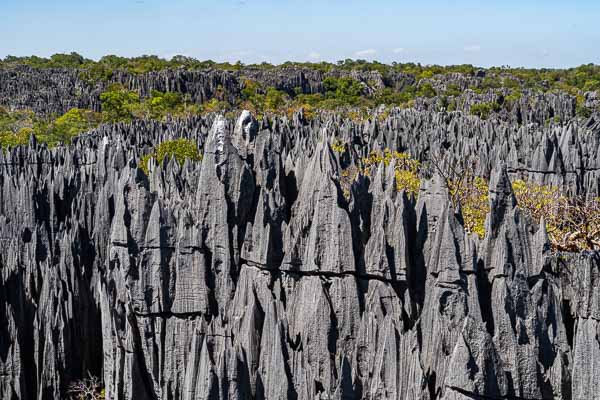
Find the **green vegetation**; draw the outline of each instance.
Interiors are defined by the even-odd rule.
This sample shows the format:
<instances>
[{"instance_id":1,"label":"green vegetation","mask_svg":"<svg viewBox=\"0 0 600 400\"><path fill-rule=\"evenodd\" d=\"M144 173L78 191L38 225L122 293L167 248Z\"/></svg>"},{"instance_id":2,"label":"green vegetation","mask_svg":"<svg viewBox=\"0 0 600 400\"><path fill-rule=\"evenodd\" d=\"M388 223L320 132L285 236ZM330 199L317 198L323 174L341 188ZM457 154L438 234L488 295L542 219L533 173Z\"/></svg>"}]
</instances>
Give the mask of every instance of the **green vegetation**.
<instances>
[{"instance_id":1,"label":"green vegetation","mask_svg":"<svg viewBox=\"0 0 600 400\"><path fill-rule=\"evenodd\" d=\"M578 252L584 250L600 250L600 198L585 199L585 198L568 196L555 187L541 185L516 179L513 183L513 189L519 205L530 217L537 221L544 217L549 238L552 245L557 250Z\"/></svg>"},{"instance_id":2,"label":"green vegetation","mask_svg":"<svg viewBox=\"0 0 600 400\"><path fill-rule=\"evenodd\" d=\"M568 196L556 187L541 185L521 180L514 180L512 186L519 208L536 223L544 217L551 246L554 250L565 251L600 250L600 198L590 199ZM489 208L489 182L482 177L475 176L471 169L458 169L451 166L438 170L447 183L451 201L457 208L460 204L464 227L467 232L476 234L482 239L485 235L485 223ZM372 173L373 167L382 163L387 166L393 161L395 162L396 189L418 197L422 172L422 166L418 161L411 158L409 154L386 149L382 152L374 152L362 161L364 168L358 169L352 166L342 171L340 180L345 196L349 198L349 189L356 176L361 173L368 176ZM440 164L433 159L434 166Z\"/></svg>"},{"instance_id":3,"label":"green vegetation","mask_svg":"<svg viewBox=\"0 0 600 400\"><path fill-rule=\"evenodd\" d=\"M114 55L107 55L96 61L84 57L74 52L69 54L56 54L48 58L44 58L35 56L23 57L8 56L0 61L0 67L7 67L19 65L26 65L35 68L65 68L78 69L88 77L93 79L108 80L116 70L126 71L133 74L140 74L178 68L193 69L204 69L209 68L231 70L240 70L244 64L217 63L213 61L200 61L193 58L179 55L168 60L152 55L144 55L139 57L127 58Z\"/></svg>"},{"instance_id":4,"label":"green vegetation","mask_svg":"<svg viewBox=\"0 0 600 400\"><path fill-rule=\"evenodd\" d=\"M330 110L345 107L353 107L368 106L368 98L362 96L364 88L362 84L355 80L347 77L338 78L326 77L323 82L324 93L312 94L299 94L295 99L295 106L298 107L307 104L314 108Z\"/></svg>"},{"instance_id":5,"label":"green vegetation","mask_svg":"<svg viewBox=\"0 0 600 400\"><path fill-rule=\"evenodd\" d=\"M10 146L14 146L27 143L27 142L36 122L34 113L27 111L10 112L0 106L0 145L3 147Z\"/></svg>"},{"instance_id":6,"label":"green vegetation","mask_svg":"<svg viewBox=\"0 0 600 400\"><path fill-rule=\"evenodd\" d=\"M467 232L476 234L482 239L485 235L485 223L486 217L489 211L489 183L481 177L474 176L471 171L463 171L460 176L454 175L450 180L446 175L446 181L448 186L451 199L456 208L460 205L463 218L464 227Z\"/></svg>"},{"instance_id":7,"label":"green vegetation","mask_svg":"<svg viewBox=\"0 0 600 400\"><path fill-rule=\"evenodd\" d=\"M100 124L102 118L100 114L92 111L73 108L66 113L49 124L46 133L38 134L38 139L51 145L53 145L59 142L68 143L70 142L72 138L81 133L94 128Z\"/></svg>"},{"instance_id":8,"label":"green vegetation","mask_svg":"<svg viewBox=\"0 0 600 400\"><path fill-rule=\"evenodd\" d=\"M217 63L211 60L202 61L189 57L179 55L168 60L151 55L130 58L108 55L95 62L76 53L56 54L48 58L34 56L26 57L8 56L0 61L0 68L18 65L26 65L36 68L66 68L77 69L91 81L108 80L114 72L120 70L135 74L141 74L169 69L183 68L188 70L209 69L207 68L237 71L245 67L256 69L304 68L326 72L337 70L376 71L385 76L400 73L413 75L417 81L438 76L459 73L471 78L482 71L485 75L472 89L481 93L491 89L506 88L523 88L539 90L543 92L560 90L574 94L578 91L591 91L600 90L600 66L592 64L566 69L535 69L503 67L481 68L470 65L455 65L445 66L408 63L398 63L386 64L375 61L355 60L348 59L332 63L308 63L286 62L278 66L267 63L246 66L240 62L234 63ZM447 90L451 92L457 90L456 86Z\"/></svg>"},{"instance_id":9,"label":"green vegetation","mask_svg":"<svg viewBox=\"0 0 600 400\"><path fill-rule=\"evenodd\" d=\"M310 118L314 114L314 110L334 110L345 113L352 119L364 119L369 117L367 110L371 110L381 105L409 107L417 96L433 97L435 93L430 83L425 84L423 88L418 90L415 86L409 86L401 91L394 91L390 88L385 88L378 90L372 95L366 95L366 85L352 78L346 77L336 78L328 77L323 80L324 93L303 94L299 88L292 94L270 87L266 88L256 81L246 79L241 94L241 101L237 104L229 105L229 108L245 108L259 115L265 113L286 113L290 115L295 111L303 109L306 117Z\"/></svg>"},{"instance_id":10,"label":"green vegetation","mask_svg":"<svg viewBox=\"0 0 600 400\"><path fill-rule=\"evenodd\" d=\"M114 84L109 86L107 90L100 95L102 106L102 112L98 113L93 111L74 108L61 116L40 117L29 111L25 110L9 111L0 107L0 147L22 145L27 143L30 135L34 134L39 141L53 146L59 143L69 143L76 135L94 128L103 122L107 123L126 122L136 119L148 119L163 120L169 117L178 118L203 112L216 111L220 110L222 104L214 99L203 107L191 103L179 93L172 92L164 93L157 91L153 91L150 97L144 100L135 92L124 89L121 85Z\"/></svg>"},{"instance_id":11,"label":"green vegetation","mask_svg":"<svg viewBox=\"0 0 600 400\"><path fill-rule=\"evenodd\" d=\"M108 55L97 61L88 59L76 53L54 55L48 58L9 56L0 61L0 68L12 68L19 65L26 65L36 69L51 68L76 69L84 81L92 85L101 85L106 88L100 96L102 106L101 113L82 110L72 110L64 116L37 117L26 111L0 111L0 144L5 146L24 143L32 132L42 141L50 143L67 142L75 135L102 123L126 122L136 119L151 119L162 120L212 112L227 112L242 108L251 109L260 119L264 113L286 114L290 117L295 111L302 110L306 119L312 118L317 110L335 110L354 120L362 120L373 117L371 111L382 106L408 108L413 107L417 98L431 98L439 96L433 105L439 110L454 111L464 109L464 99L460 96L467 90L488 94L492 91L496 96L496 101L471 104L469 112L485 120L503 109L510 110L522 100L526 90L545 92L564 92L576 97L575 111L577 116L584 118L590 117L594 111L585 105L584 91L600 90L600 66L590 64L565 70L550 69L496 68L480 69L470 65L439 66L432 65L368 62L364 60L345 60L335 63L297 63L287 62L279 66L264 63L245 67L242 63L216 63L178 55L169 60L153 56L145 56L130 58ZM231 96L220 86L212 97L203 104L193 104L190 98L180 93L162 93L154 90L148 98L142 98L139 93L129 90L118 84L109 84L116 72L123 71L133 74L144 74L176 68L195 70L209 68L244 72L243 68L260 69L307 68L325 73L350 71L379 72L385 82L403 75L407 79L399 88L381 87L370 82L362 82L347 76L325 76L321 93L305 94L300 87L289 93L242 77L243 85L239 98L231 104ZM447 75L459 73L468 78L458 85L452 78L443 90L436 90L440 79L448 79ZM380 119L387 113L377 114Z\"/></svg>"},{"instance_id":12,"label":"green vegetation","mask_svg":"<svg viewBox=\"0 0 600 400\"><path fill-rule=\"evenodd\" d=\"M575 91L571 91L571 94L575 96L576 104L576 115L580 117L587 118L591 116L592 110L585 106L585 100L584 96L580 93Z\"/></svg>"},{"instance_id":13,"label":"green vegetation","mask_svg":"<svg viewBox=\"0 0 600 400\"><path fill-rule=\"evenodd\" d=\"M181 166L187 158L193 161L202 161L202 156L198 150L197 144L193 140L185 139L176 139L163 142L156 147L154 151L142 157L139 163L139 168L141 169L147 174L149 173L148 168L148 161L152 158L156 159L159 162L163 162L165 158L169 159L174 157Z\"/></svg>"},{"instance_id":14,"label":"green vegetation","mask_svg":"<svg viewBox=\"0 0 600 400\"><path fill-rule=\"evenodd\" d=\"M103 122L107 123L126 122L136 119L148 119L163 120L169 117L177 118L201 113L203 111L218 111L221 103L212 101L204 107L189 103L180 93L165 93L153 91L150 97L144 100L135 92L124 89L121 85L112 85L100 95L102 106L102 112L98 113L93 111L74 108L63 115L58 117L41 117L28 110L9 111L0 107L0 147L22 145L27 143L30 135L34 134L39 141L53 146L60 142L69 143L76 135L94 128Z\"/></svg>"},{"instance_id":15,"label":"green vegetation","mask_svg":"<svg viewBox=\"0 0 600 400\"><path fill-rule=\"evenodd\" d=\"M102 104L103 119L109 122L127 121L133 119L133 111L136 106L140 104L140 98L138 94L134 92L126 90L121 85L111 85L108 89L99 96Z\"/></svg>"},{"instance_id":16,"label":"green vegetation","mask_svg":"<svg viewBox=\"0 0 600 400\"><path fill-rule=\"evenodd\" d=\"M470 110L471 114L479 117L482 119L487 119L492 112L497 112L501 110L501 105L496 102L486 102L484 103L478 103L471 105Z\"/></svg>"},{"instance_id":17,"label":"green vegetation","mask_svg":"<svg viewBox=\"0 0 600 400\"><path fill-rule=\"evenodd\" d=\"M11 112L5 109L0 107L0 146L4 147L11 146L23 145L27 143L31 134L34 134L39 141L47 143L52 147L60 142L65 143L69 143L74 136L91 129L99 125L102 119L100 114L92 111L74 108L63 115L55 119L43 119L36 116L33 112L20 110Z\"/></svg>"},{"instance_id":18,"label":"green vegetation","mask_svg":"<svg viewBox=\"0 0 600 400\"><path fill-rule=\"evenodd\" d=\"M152 91L151 96L143 101L136 92L127 90L122 85L114 84L109 86L107 90L100 95L100 99L102 103L102 112L103 120L107 122L125 122L134 119L150 119L163 120L169 116L180 117L200 113L202 107L192 104L179 93L175 92L171 92L165 93L157 91Z\"/></svg>"},{"instance_id":19,"label":"green vegetation","mask_svg":"<svg viewBox=\"0 0 600 400\"><path fill-rule=\"evenodd\" d=\"M396 187L398 191L405 191L409 195L418 196L421 181L419 175L421 165L419 161L412 158L408 153L393 151L386 149L382 152L373 152L366 158L362 160L365 167L365 174L369 176L371 166L382 163L387 167L393 160L395 171Z\"/></svg>"},{"instance_id":20,"label":"green vegetation","mask_svg":"<svg viewBox=\"0 0 600 400\"><path fill-rule=\"evenodd\" d=\"M509 108L512 107L520 101L523 95L521 90L518 88L516 88L511 90L510 94L505 97L504 99L504 103L505 107Z\"/></svg>"},{"instance_id":21,"label":"green vegetation","mask_svg":"<svg viewBox=\"0 0 600 400\"><path fill-rule=\"evenodd\" d=\"M536 223L544 217L550 243L553 249L561 251L569 251L596 250L600 249L600 199L586 199L568 196L555 187L538 184L521 180L514 180L512 186L519 208ZM467 178L461 181L450 181L450 194L459 201L461 206L465 230L475 233L480 237L485 236L485 223L486 217L489 212L488 183L484 178L471 176L467 174Z\"/></svg>"},{"instance_id":22,"label":"green vegetation","mask_svg":"<svg viewBox=\"0 0 600 400\"><path fill-rule=\"evenodd\" d=\"M242 97L240 106L256 113L273 112L277 112L285 107L290 101L290 96L286 93L271 87L269 88L263 88L258 82L248 79L244 80L244 87L241 92Z\"/></svg>"},{"instance_id":23,"label":"green vegetation","mask_svg":"<svg viewBox=\"0 0 600 400\"><path fill-rule=\"evenodd\" d=\"M445 93L444 92L445 96L452 96L457 97L461 95L462 93L462 91L460 87L456 84L448 84Z\"/></svg>"},{"instance_id":24,"label":"green vegetation","mask_svg":"<svg viewBox=\"0 0 600 400\"><path fill-rule=\"evenodd\" d=\"M436 96L436 92L433 87L431 83L427 82L421 84L418 89L416 94L420 97L432 98L432 97Z\"/></svg>"}]
</instances>

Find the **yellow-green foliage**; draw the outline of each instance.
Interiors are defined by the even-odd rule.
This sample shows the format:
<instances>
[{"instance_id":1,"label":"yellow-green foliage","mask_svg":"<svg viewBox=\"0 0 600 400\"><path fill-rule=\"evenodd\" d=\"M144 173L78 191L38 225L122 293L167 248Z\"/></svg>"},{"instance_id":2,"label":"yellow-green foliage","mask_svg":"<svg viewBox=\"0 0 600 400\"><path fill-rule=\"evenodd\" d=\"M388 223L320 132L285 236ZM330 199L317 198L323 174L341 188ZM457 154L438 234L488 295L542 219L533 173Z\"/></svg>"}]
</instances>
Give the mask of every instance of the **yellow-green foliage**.
<instances>
[{"instance_id":1,"label":"yellow-green foliage","mask_svg":"<svg viewBox=\"0 0 600 400\"><path fill-rule=\"evenodd\" d=\"M475 233L482 239L485 234L485 222L489 209L488 181L480 177L475 177L470 179L464 180L460 183L457 181L449 181L449 188L452 198L458 200L461 206L465 230L471 233Z\"/></svg>"},{"instance_id":2,"label":"yellow-green foliage","mask_svg":"<svg viewBox=\"0 0 600 400\"><path fill-rule=\"evenodd\" d=\"M523 210L535 220L539 220L543 217L546 223L549 239L554 249L566 251L600 250L600 198L587 199L567 196L557 188L519 180L515 180L513 184L513 189L519 205Z\"/></svg>"},{"instance_id":3,"label":"yellow-green foliage","mask_svg":"<svg viewBox=\"0 0 600 400\"><path fill-rule=\"evenodd\" d=\"M38 132L37 138L41 141L52 145L59 142L68 143L76 136L81 133L85 132L99 125L101 121L101 114L92 111L74 108L52 122L49 126L46 132Z\"/></svg>"},{"instance_id":4,"label":"yellow-green foliage","mask_svg":"<svg viewBox=\"0 0 600 400\"><path fill-rule=\"evenodd\" d=\"M533 217L538 220L543 216L548 216L552 214L552 208L560 201L562 196L557 188L549 186L540 185L522 180L513 180L512 185L513 191L520 207L526 210Z\"/></svg>"},{"instance_id":5,"label":"yellow-green foliage","mask_svg":"<svg viewBox=\"0 0 600 400\"><path fill-rule=\"evenodd\" d=\"M111 122L125 122L130 121L135 118L142 119L146 119L165 120L168 116L175 117L182 117L201 113L204 109L203 107L190 102L188 98L180 93L174 92L168 92L164 93L159 91L153 90L150 97L145 99L141 99L137 92L125 89L121 84L113 84L104 92L100 96L102 104L102 116L104 121ZM217 99L213 99L215 103L220 105Z\"/></svg>"},{"instance_id":6,"label":"yellow-green foliage","mask_svg":"<svg viewBox=\"0 0 600 400\"><path fill-rule=\"evenodd\" d=\"M365 174L368 174L371 166L382 163L387 167L394 159L395 163L395 174L397 190L400 191L405 190L409 194L417 196L420 188L420 181L419 174L420 162L412 158L408 153L393 151L386 149L382 152L373 152L366 158L362 160L365 166Z\"/></svg>"},{"instance_id":7,"label":"yellow-green foliage","mask_svg":"<svg viewBox=\"0 0 600 400\"><path fill-rule=\"evenodd\" d=\"M539 221L544 218L550 242L554 249L564 251L600 250L600 199L584 199L577 197L570 197L561 192L558 188L519 180L514 180L512 186L519 208L535 222ZM485 220L489 211L488 182L483 178L466 175L466 178L448 181L452 199L461 204L465 230L477 234L482 238L485 234Z\"/></svg>"},{"instance_id":8,"label":"yellow-green foliage","mask_svg":"<svg viewBox=\"0 0 600 400\"><path fill-rule=\"evenodd\" d=\"M115 84L110 86L107 90L100 95L100 99L102 103L102 112L105 120L108 122L129 121L134 117L132 110L140 101L139 95L135 92L127 90L121 85Z\"/></svg>"},{"instance_id":9,"label":"yellow-green foliage","mask_svg":"<svg viewBox=\"0 0 600 400\"><path fill-rule=\"evenodd\" d=\"M600 198L588 199L566 196L557 188L515 179L512 184L517 203L523 212L537 222L544 216L551 245L554 249L565 251L600 250ZM451 198L456 207L460 203L465 231L476 234L482 239L485 235L485 221L490 210L489 197L489 182L483 178L475 176L468 170L446 178ZM412 159L409 154L397 152L387 149L382 152L374 152L362 161L365 167L362 173L369 175L372 166L382 163L386 166L395 161L395 175L398 191L405 190L411 194L418 195L420 184L419 174L420 164L417 160ZM348 169L341 172L341 182L344 193L348 198L350 185L360 171Z\"/></svg>"},{"instance_id":10,"label":"yellow-green foliage","mask_svg":"<svg viewBox=\"0 0 600 400\"><path fill-rule=\"evenodd\" d=\"M187 157L192 161L198 161L202 160L202 156L198 150L196 143L192 140L186 139L176 139L163 142L157 146L153 152L142 157L139 164L139 168L143 170L148 175L148 162L151 158L155 158L158 162L162 162L166 157L170 158L174 157L181 166Z\"/></svg>"},{"instance_id":11,"label":"yellow-green foliage","mask_svg":"<svg viewBox=\"0 0 600 400\"><path fill-rule=\"evenodd\" d=\"M557 188L518 180L514 180L512 186L517 202L522 211L537 222L544 216L551 245L554 249L565 251L600 250L600 198L588 199L566 196ZM485 235L485 223L487 215L490 211L488 181L481 177L474 176L469 170L446 177L451 199L456 207L460 204L465 231L476 234L482 239ZM348 198L350 185L358 173L370 174L372 166L382 163L386 166L395 161L395 176L398 191L405 190L408 194L418 195L420 184L419 172L421 166L419 162L411 158L409 154L386 149L382 152L374 152L362 161L365 167L362 171L348 169L341 172L342 189Z\"/></svg>"},{"instance_id":12,"label":"yellow-green foliage","mask_svg":"<svg viewBox=\"0 0 600 400\"><path fill-rule=\"evenodd\" d=\"M542 216L545 221L550 243L554 249L564 251L600 250L600 198L586 199L568 196L555 187L528 182L521 180L514 180L512 186L519 208L535 222L541 221ZM482 178L476 177L461 183L457 197L461 204L465 230L476 233L482 238L485 234L485 222L486 216L489 211L488 182ZM456 182L450 182L450 190L453 197L457 192L457 188L453 186Z\"/></svg>"},{"instance_id":13,"label":"yellow-green foliage","mask_svg":"<svg viewBox=\"0 0 600 400\"><path fill-rule=\"evenodd\" d=\"M456 84L448 84L446 88L445 95L448 96L460 96L462 92L461 88Z\"/></svg>"},{"instance_id":14,"label":"yellow-green foliage","mask_svg":"<svg viewBox=\"0 0 600 400\"><path fill-rule=\"evenodd\" d=\"M505 104L508 108L512 107L520 101L523 95L520 89L518 88L513 88L515 89L511 89L511 93L507 96L505 98Z\"/></svg>"},{"instance_id":15,"label":"yellow-green foliage","mask_svg":"<svg viewBox=\"0 0 600 400\"><path fill-rule=\"evenodd\" d=\"M356 166L352 165L351 166L341 171L340 181L340 185L343 193L347 200L350 196L350 189L353 183L360 171Z\"/></svg>"},{"instance_id":16,"label":"yellow-green foliage","mask_svg":"<svg viewBox=\"0 0 600 400\"><path fill-rule=\"evenodd\" d=\"M35 123L35 114L29 111L19 111L11 112L1 107L0 108L0 144L2 147L11 146L15 146L27 143L29 137L33 130Z\"/></svg>"},{"instance_id":17,"label":"yellow-green foliage","mask_svg":"<svg viewBox=\"0 0 600 400\"><path fill-rule=\"evenodd\" d=\"M335 140L332 144L331 146L333 151L340 154L345 152L345 144L340 140Z\"/></svg>"},{"instance_id":18,"label":"yellow-green foliage","mask_svg":"<svg viewBox=\"0 0 600 400\"><path fill-rule=\"evenodd\" d=\"M435 96L436 96L436 92L431 83L427 82L420 85L417 90L417 95L421 97L431 98Z\"/></svg>"},{"instance_id":19,"label":"yellow-green foliage","mask_svg":"<svg viewBox=\"0 0 600 400\"><path fill-rule=\"evenodd\" d=\"M242 99L241 107L252 111L256 114L262 114L266 112L274 113L286 110L291 102L290 96L288 94L273 87L263 88L262 85L257 82L247 78L244 82L244 86L241 91Z\"/></svg>"},{"instance_id":20,"label":"yellow-green foliage","mask_svg":"<svg viewBox=\"0 0 600 400\"><path fill-rule=\"evenodd\" d=\"M9 146L14 146L27 144L30 135L34 134L39 141L49 144L51 146L60 142L69 143L73 137L79 134L95 127L101 122L101 115L92 111L74 108L54 120L47 120L39 118L32 111L20 110L10 112L0 107L0 146L4 147Z\"/></svg>"},{"instance_id":21,"label":"yellow-green foliage","mask_svg":"<svg viewBox=\"0 0 600 400\"><path fill-rule=\"evenodd\" d=\"M482 119L487 119L492 112L496 112L500 110L501 106L495 102L483 103L478 103L471 105L470 110L471 114L479 117Z\"/></svg>"},{"instance_id":22,"label":"yellow-green foliage","mask_svg":"<svg viewBox=\"0 0 600 400\"><path fill-rule=\"evenodd\" d=\"M212 99L205 102L200 106L200 112L203 113L209 113L222 112L228 110L230 107L229 103L228 103L224 101L220 101L216 98L212 98Z\"/></svg>"}]
</instances>

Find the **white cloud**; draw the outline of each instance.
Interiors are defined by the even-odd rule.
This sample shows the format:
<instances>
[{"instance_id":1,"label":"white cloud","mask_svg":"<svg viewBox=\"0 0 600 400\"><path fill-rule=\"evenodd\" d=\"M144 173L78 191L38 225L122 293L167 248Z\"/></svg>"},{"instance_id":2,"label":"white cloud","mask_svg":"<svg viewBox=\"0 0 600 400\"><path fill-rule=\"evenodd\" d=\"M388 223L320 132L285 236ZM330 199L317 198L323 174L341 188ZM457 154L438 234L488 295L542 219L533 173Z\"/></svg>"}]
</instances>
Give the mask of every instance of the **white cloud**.
<instances>
[{"instance_id":1,"label":"white cloud","mask_svg":"<svg viewBox=\"0 0 600 400\"><path fill-rule=\"evenodd\" d=\"M378 52L374 49L365 49L367 50L363 50L355 52L354 55L357 57L366 57L373 56Z\"/></svg>"},{"instance_id":2,"label":"white cloud","mask_svg":"<svg viewBox=\"0 0 600 400\"><path fill-rule=\"evenodd\" d=\"M479 45L469 45L464 47L464 51L469 53L473 53L480 52L481 50L481 46Z\"/></svg>"},{"instance_id":3,"label":"white cloud","mask_svg":"<svg viewBox=\"0 0 600 400\"><path fill-rule=\"evenodd\" d=\"M318 52L313 51L308 54L308 58L311 60L320 60L321 56Z\"/></svg>"},{"instance_id":4,"label":"white cloud","mask_svg":"<svg viewBox=\"0 0 600 400\"><path fill-rule=\"evenodd\" d=\"M394 54L399 54L404 53L405 49L403 48L396 48L392 50Z\"/></svg>"}]
</instances>

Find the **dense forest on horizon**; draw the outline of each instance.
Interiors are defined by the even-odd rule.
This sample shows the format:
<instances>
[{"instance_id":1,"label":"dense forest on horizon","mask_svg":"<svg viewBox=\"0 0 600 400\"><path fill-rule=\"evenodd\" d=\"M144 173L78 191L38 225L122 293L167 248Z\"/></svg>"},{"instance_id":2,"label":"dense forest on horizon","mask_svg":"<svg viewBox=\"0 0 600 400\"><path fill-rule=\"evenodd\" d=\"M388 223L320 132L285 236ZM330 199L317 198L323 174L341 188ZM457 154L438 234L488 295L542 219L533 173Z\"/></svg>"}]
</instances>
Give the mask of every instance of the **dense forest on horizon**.
<instances>
[{"instance_id":1,"label":"dense forest on horizon","mask_svg":"<svg viewBox=\"0 0 600 400\"><path fill-rule=\"evenodd\" d=\"M54 55L48 58L6 56L0 63L0 72L9 73L20 68L28 68L42 75L47 69L76 71L78 82L73 90L82 91L82 86L93 92L99 107L72 107L61 112L44 113L0 101L0 146L24 144L31 133L50 145L69 141L73 136L104 123L126 122L135 119L154 119L177 118L214 112L228 112L246 108L260 117L266 113L291 115L301 109L308 119L318 110L333 110L355 120L371 118L375 109L384 117L390 108L423 108L449 112L460 111L485 119L509 113L520 103L536 102L536 95L562 94L573 97L574 109L569 114L586 119L599 108L600 66L590 64L568 69L532 69L503 67L481 68L470 65L447 66L372 62L348 59L334 63L305 63L287 62L277 66L266 63L254 65L219 63L180 56L167 60L153 55L129 58L108 55L97 61L73 53ZM183 71L219 71L235 74L236 84L226 88L219 84L211 94L200 101L191 98L190 92L152 90L144 94L122 81L124 76L152 79L153 74L179 73ZM291 70L298 71L299 77L310 82L310 87L295 87L281 77ZM552 115L544 123L561 123L561 115ZM76 92L73 97L82 97Z\"/></svg>"}]
</instances>

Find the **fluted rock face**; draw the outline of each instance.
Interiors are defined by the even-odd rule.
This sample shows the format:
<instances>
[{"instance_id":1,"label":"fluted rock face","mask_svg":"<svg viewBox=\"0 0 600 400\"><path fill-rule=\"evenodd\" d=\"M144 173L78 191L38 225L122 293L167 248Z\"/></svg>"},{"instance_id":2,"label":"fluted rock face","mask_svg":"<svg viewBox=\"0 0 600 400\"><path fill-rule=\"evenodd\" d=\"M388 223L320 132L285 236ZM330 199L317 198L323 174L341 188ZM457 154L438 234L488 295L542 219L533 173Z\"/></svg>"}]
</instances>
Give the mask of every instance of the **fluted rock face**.
<instances>
[{"instance_id":1,"label":"fluted rock face","mask_svg":"<svg viewBox=\"0 0 600 400\"><path fill-rule=\"evenodd\" d=\"M8 399L61 399L70 383L90 373L102 377L108 399L351 399L594 398L600 388L600 347L597 336L600 313L600 257L594 253L551 255L544 226L527 219L517 207L509 182L510 174L555 184L577 193L597 195L598 127L572 124L536 130L483 123L473 118L404 110L395 112L385 121L357 124L324 117L308 123L299 118L256 121L248 112L234 122L217 116L169 123L144 122L105 126L78 138L72 146L48 149L35 143L0 154L0 397ZM358 176L346 196L340 185L341 168L370 151L385 147L407 150L425 160L433 150L444 147L453 158L479 159L478 172L491 174L489 215L483 240L464 231L460 210L453 207L442 179L436 176L423 183L417 200L395 190L393 166L380 166L370 177ZM205 154L201 163L150 162L148 176L136 167L143 150L174 136L194 138ZM349 159L340 159L329 144L335 138L350 144Z\"/></svg>"}]
</instances>

